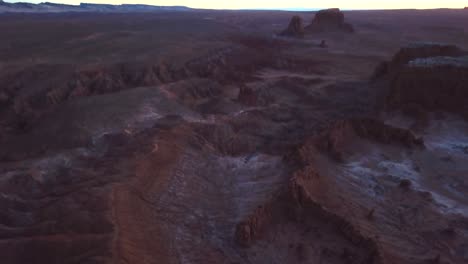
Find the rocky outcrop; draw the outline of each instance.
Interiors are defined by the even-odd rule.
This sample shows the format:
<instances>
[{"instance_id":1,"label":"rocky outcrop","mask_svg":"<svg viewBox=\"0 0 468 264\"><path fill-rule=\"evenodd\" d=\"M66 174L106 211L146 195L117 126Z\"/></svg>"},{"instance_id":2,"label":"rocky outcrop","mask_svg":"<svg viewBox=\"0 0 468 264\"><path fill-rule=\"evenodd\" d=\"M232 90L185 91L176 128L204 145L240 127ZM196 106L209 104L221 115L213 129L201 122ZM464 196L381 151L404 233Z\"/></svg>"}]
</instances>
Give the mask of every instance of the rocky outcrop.
<instances>
[{"instance_id":1,"label":"rocky outcrop","mask_svg":"<svg viewBox=\"0 0 468 264\"><path fill-rule=\"evenodd\" d=\"M143 86L151 86L166 82L170 82L178 78L183 77L179 73L183 70L176 70L163 63L154 64L126 63L109 65L101 65L75 70L71 65L38 65L15 72L9 73L3 76L0 81L1 92L12 99L17 98L31 102L32 106L39 108L52 104L57 104L74 97L86 96L116 92L121 90Z\"/></svg>"},{"instance_id":2,"label":"rocky outcrop","mask_svg":"<svg viewBox=\"0 0 468 264\"><path fill-rule=\"evenodd\" d=\"M401 67L411 61L418 58L424 58L442 56L446 56L455 57L463 55L464 53L461 49L454 45L437 43L426 42L424 43L414 43L402 48L396 53L392 59L390 67L394 69Z\"/></svg>"},{"instance_id":3,"label":"rocky outcrop","mask_svg":"<svg viewBox=\"0 0 468 264\"><path fill-rule=\"evenodd\" d=\"M244 155L247 153L251 153L255 151L258 145L258 140L250 136L243 135L237 131L235 126L224 124L211 124L207 125L196 126L195 130L199 136L202 140L197 141L196 145L197 143L202 149L207 142L219 155L237 156Z\"/></svg>"},{"instance_id":4,"label":"rocky outcrop","mask_svg":"<svg viewBox=\"0 0 468 264\"><path fill-rule=\"evenodd\" d=\"M268 88L262 87L264 86L257 87L242 85L239 90L238 98L237 98L239 102L245 105L250 106L265 106L273 102L274 100L273 96L269 93Z\"/></svg>"},{"instance_id":5,"label":"rocky outcrop","mask_svg":"<svg viewBox=\"0 0 468 264\"><path fill-rule=\"evenodd\" d=\"M251 88L244 85L240 87L238 97L238 101L243 103L244 104L253 106L257 104L257 96L252 88Z\"/></svg>"},{"instance_id":6,"label":"rocky outcrop","mask_svg":"<svg viewBox=\"0 0 468 264\"><path fill-rule=\"evenodd\" d=\"M337 8L332 8L334 9L330 9L322 10L318 11L312 21L312 23L305 28L306 31L315 32L346 32L350 33L354 32L354 27L350 24L345 22L345 18L344 13Z\"/></svg>"},{"instance_id":7,"label":"rocky outcrop","mask_svg":"<svg viewBox=\"0 0 468 264\"><path fill-rule=\"evenodd\" d=\"M381 263L382 261L378 247L374 241L364 236L347 220L332 212L328 211L326 207L315 201L310 193L309 186L315 182L320 175L313 169L308 166L304 170L298 171L290 181L288 190L290 198L292 202L291 208L294 213L294 217L299 221L303 221L311 216L324 219L333 226L349 241L357 248L363 251L365 253L360 255L357 249L355 255L351 256L349 261L359 263ZM347 254L344 252L340 257L348 258Z\"/></svg>"},{"instance_id":8,"label":"rocky outcrop","mask_svg":"<svg viewBox=\"0 0 468 264\"><path fill-rule=\"evenodd\" d=\"M315 217L323 217L354 244L366 249L367 255L366 261L352 262L348 263L446 263L448 259L455 263L463 263L463 255L458 255L452 253L458 242L455 242L463 231L459 232L454 223L441 209L434 205L431 192L421 191L417 178L407 177L399 170L409 164L409 169L419 172L427 169L422 163L402 162L401 155L406 156L405 146L398 146L397 142L407 142L406 139L389 142L388 148L371 142L364 144L358 138L371 137L393 138L391 134L401 135L408 134L402 130L373 124L378 121L343 121L330 128L323 134L333 134L332 138L341 138L338 145L354 144L357 149L356 155L345 159L341 168L316 151L317 139L312 138L301 147L296 155L300 169L295 172L288 188L294 202L294 213L297 219L306 219L310 213ZM393 164L379 173L380 167L386 163ZM449 243L446 248L437 247L441 243ZM414 149L407 154L420 153L420 150ZM413 142L412 136L403 136ZM437 232L446 233L451 235L441 235ZM412 209L401 210L405 206ZM424 219L424 225L418 219ZM324 138L318 137L319 143ZM369 125L376 128L368 129ZM446 229L447 224L452 227ZM422 239L420 243L413 243ZM351 138L348 134L354 134Z\"/></svg>"},{"instance_id":9,"label":"rocky outcrop","mask_svg":"<svg viewBox=\"0 0 468 264\"><path fill-rule=\"evenodd\" d=\"M193 77L207 77L226 82L230 80L239 80L248 79L251 72L261 66L273 64L273 57L248 48L243 49L229 47L217 50L195 59L189 60L179 67L163 62L154 63L144 62L130 62L101 65L83 66L77 69L73 65L45 64L36 65L22 69L9 72L2 72L0 79L0 107L9 107L17 100L28 101L33 108L43 109L50 105L56 105L73 98L118 92L122 90L148 86L152 86L184 80Z\"/></svg>"},{"instance_id":10,"label":"rocky outcrop","mask_svg":"<svg viewBox=\"0 0 468 264\"><path fill-rule=\"evenodd\" d=\"M379 78L393 74L398 71L404 66L413 60L420 58L425 58L441 56L446 56L455 57L462 56L467 53L458 47L454 45L429 42L419 42L417 43L413 43L401 48L393 57L391 61L387 62L383 62L377 66L373 76L375 78Z\"/></svg>"},{"instance_id":11,"label":"rocky outcrop","mask_svg":"<svg viewBox=\"0 0 468 264\"><path fill-rule=\"evenodd\" d=\"M299 38L304 37L304 30L303 25L302 18L298 16L293 16L288 26L288 28L281 32L280 35L284 36L293 37L297 37Z\"/></svg>"},{"instance_id":12,"label":"rocky outcrop","mask_svg":"<svg viewBox=\"0 0 468 264\"><path fill-rule=\"evenodd\" d=\"M327 48L328 46L325 40L322 40L319 45L320 48Z\"/></svg>"},{"instance_id":13,"label":"rocky outcrop","mask_svg":"<svg viewBox=\"0 0 468 264\"><path fill-rule=\"evenodd\" d=\"M319 253L319 258L336 258L346 263L381 263L381 258L378 247L373 240L365 237L346 219L330 211L326 207L315 201L309 186L319 183L321 175L311 166L307 166L294 173L281 194L265 205L257 207L246 219L237 225L234 236L237 243L244 248L254 247L258 241L266 240L272 243L284 244L289 238L295 236L294 232L299 232L298 235L304 240L295 244L289 242L289 248L295 248L294 252L299 263L306 261L314 261L308 254L308 248L312 245ZM318 223L324 230L329 228L334 231L326 235L334 237L334 242L340 250L336 251L330 248L330 245L319 240L309 240L312 232L314 238L322 237L321 231L314 231L317 227L308 223ZM292 231L287 228L292 225L296 227ZM307 163L307 158L298 163ZM269 240L273 236L274 240Z\"/></svg>"},{"instance_id":14,"label":"rocky outcrop","mask_svg":"<svg viewBox=\"0 0 468 264\"><path fill-rule=\"evenodd\" d=\"M302 72L317 72L317 62L290 55L286 56L278 51L284 48L283 43L267 38L251 37L242 35L243 38L237 39L235 45L215 50L198 58L189 60L178 66L162 62L153 63L142 61L124 62L109 64L83 65L77 68L71 64L37 64L26 68L14 69L2 71L0 78L0 111L5 114L4 123L15 123L16 116L11 115L13 106L17 102L26 102L38 116L58 104L81 97L113 93L128 89L147 86L154 86L202 77L214 80L221 85L228 84L238 84L255 80L254 72L261 68L270 67L277 69L292 69ZM242 90L239 97L239 101L247 105L268 105L272 98L267 89L252 87L252 90ZM199 86L190 91L180 91L185 103L190 103L199 98L219 94L219 90Z\"/></svg>"},{"instance_id":15,"label":"rocky outcrop","mask_svg":"<svg viewBox=\"0 0 468 264\"><path fill-rule=\"evenodd\" d=\"M254 241L260 239L267 226L272 220L271 215L271 209L269 205L267 206L260 206L254 210L254 212L245 220L237 224L235 234L235 239L238 244L242 246L247 247L251 245Z\"/></svg>"},{"instance_id":16,"label":"rocky outcrop","mask_svg":"<svg viewBox=\"0 0 468 264\"><path fill-rule=\"evenodd\" d=\"M334 124L316 140L316 144L319 149L327 153L336 160L343 161L347 152L350 152L351 145L355 141L357 137L385 144L399 144L408 147L423 147L424 145L423 140L414 136L414 134L408 130L387 125L378 120L370 119L353 119L349 120L338 121Z\"/></svg>"},{"instance_id":17,"label":"rocky outcrop","mask_svg":"<svg viewBox=\"0 0 468 264\"><path fill-rule=\"evenodd\" d=\"M373 79L377 81L383 81L384 87L382 94L382 104L388 110L402 110L404 114L415 117L415 115L424 122L425 117L424 113L428 111L435 111L439 110L457 113L464 115L468 114L468 59L467 52L454 45L434 43L415 43L400 49L393 57L391 61L380 63L376 68L373 75Z\"/></svg>"},{"instance_id":18,"label":"rocky outcrop","mask_svg":"<svg viewBox=\"0 0 468 264\"><path fill-rule=\"evenodd\" d=\"M280 218L284 217L290 221L301 223L305 223L311 219L321 219L331 225L353 245L361 250L355 257L364 259L366 263L379 263L380 258L376 244L370 239L363 236L350 222L329 210L313 198L317 193L312 194L311 191L320 189L322 175L312 166L311 161L321 151L335 159L343 160L345 151L359 138L390 145L400 144L406 147L423 147L424 143L407 130L389 126L377 120L369 119L351 119L337 122L320 135L312 137L296 152L286 157L292 166L301 168L292 175L283 193L274 198L263 206L258 207L244 220L237 224L234 236L238 244L244 247L249 247L258 240L262 240L273 226L283 224Z\"/></svg>"},{"instance_id":19,"label":"rocky outcrop","mask_svg":"<svg viewBox=\"0 0 468 264\"><path fill-rule=\"evenodd\" d=\"M440 110L463 114L468 114L468 57L434 57L430 58L422 58L413 60L396 73L390 84L390 90L386 100L387 105L391 109L398 109L410 105L415 105L429 111L436 110Z\"/></svg>"}]
</instances>

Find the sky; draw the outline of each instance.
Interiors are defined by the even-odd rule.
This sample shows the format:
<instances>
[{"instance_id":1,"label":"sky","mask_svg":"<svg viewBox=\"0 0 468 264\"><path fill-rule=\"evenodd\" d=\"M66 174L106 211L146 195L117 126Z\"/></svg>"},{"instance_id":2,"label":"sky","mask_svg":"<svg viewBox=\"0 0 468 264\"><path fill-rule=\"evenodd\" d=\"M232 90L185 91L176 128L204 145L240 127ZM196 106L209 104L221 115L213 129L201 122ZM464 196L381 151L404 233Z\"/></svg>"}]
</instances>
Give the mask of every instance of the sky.
<instances>
[{"instance_id":1,"label":"sky","mask_svg":"<svg viewBox=\"0 0 468 264\"><path fill-rule=\"evenodd\" d=\"M179 5L197 8L220 9L317 9L334 7L338 7L342 9L400 9L415 8L419 9L440 8L461 8L468 5L468 0L392 0L381 1L371 0L329 0L325 1L299 0L80 0L20 0L23 2L31 2L35 3L47 1L59 3L72 4L79 4L80 2L95 3L122 4L138 4L161 5ZM19 2L14 0L6 0L6 2Z\"/></svg>"}]
</instances>

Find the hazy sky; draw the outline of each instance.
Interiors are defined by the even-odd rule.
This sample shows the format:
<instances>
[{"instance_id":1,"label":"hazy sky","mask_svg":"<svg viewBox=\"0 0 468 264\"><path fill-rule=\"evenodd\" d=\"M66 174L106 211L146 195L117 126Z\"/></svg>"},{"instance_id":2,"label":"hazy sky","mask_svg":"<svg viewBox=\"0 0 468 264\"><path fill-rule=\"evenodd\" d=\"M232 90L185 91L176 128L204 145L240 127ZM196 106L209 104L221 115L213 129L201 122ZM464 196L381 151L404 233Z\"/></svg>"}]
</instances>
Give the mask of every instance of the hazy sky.
<instances>
[{"instance_id":1,"label":"hazy sky","mask_svg":"<svg viewBox=\"0 0 468 264\"><path fill-rule=\"evenodd\" d=\"M424 9L427 8L460 8L468 5L468 0L389 0L385 1L367 0L355 0L351 1L339 0L318 1L306 0L217 0L219 1L211 0L80 0L21 0L27 2L42 2L47 1L54 2L58 2L70 4L79 4L80 2L122 4L122 3L135 4L168 5L182 5L191 7L202 8L231 9L259 8L264 9L304 8L309 9L335 7L339 7L343 9L391 9L414 8ZM16 2L18 1L5 0L9 2Z\"/></svg>"}]
</instances>

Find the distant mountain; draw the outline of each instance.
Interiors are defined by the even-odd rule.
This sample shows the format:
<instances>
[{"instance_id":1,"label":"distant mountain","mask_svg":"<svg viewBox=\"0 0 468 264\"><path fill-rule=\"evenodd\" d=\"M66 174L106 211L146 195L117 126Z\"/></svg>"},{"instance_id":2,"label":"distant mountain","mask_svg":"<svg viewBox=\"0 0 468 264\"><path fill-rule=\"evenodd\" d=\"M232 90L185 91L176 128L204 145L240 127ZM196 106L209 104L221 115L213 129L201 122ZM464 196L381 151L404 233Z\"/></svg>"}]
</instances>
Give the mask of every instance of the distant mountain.
<instances>
[{"instance_id":1,"label":"distant mountain","mask_svg":"<svg viewBox=\"0 0 468 264\"><path fill-rule=\"evenodd\" d=\"M143 12L156 11L188 11L192 9L184 6L158 6L139 4L127 4L117 5L103 4L81 3L79 7L84 9L96 11L121 11L126 12L139 11Z\"/></svg>"},{"instance_id":2,"label":"distant mountain","mask_svg":"<svg viewBox=\"0 0 468 264\"><path fill-rule=\"evenodd\" d=\"M0 7L15 8L21 8L30 9L35 7L37 5L30 3L21 2L15 3L9 3L5 2L2 0L0 0Z\"/></svg>"},{"instance_id":3,"label":"distant mountain","mask_svg":"<svg viewBox=\"0 0 468 264\"><path fill-rule=\"evenodd\" d=\"M170 11L189 11L194 9L183 6L157 6L137 4L126 4L118 5L102 4L82 3L79 5L71 5L46 2L37 4L21 2L14 3L10 3L0 0L0 13L36 13L59 12L147 12Z\"/></svg>"}]
</instances>

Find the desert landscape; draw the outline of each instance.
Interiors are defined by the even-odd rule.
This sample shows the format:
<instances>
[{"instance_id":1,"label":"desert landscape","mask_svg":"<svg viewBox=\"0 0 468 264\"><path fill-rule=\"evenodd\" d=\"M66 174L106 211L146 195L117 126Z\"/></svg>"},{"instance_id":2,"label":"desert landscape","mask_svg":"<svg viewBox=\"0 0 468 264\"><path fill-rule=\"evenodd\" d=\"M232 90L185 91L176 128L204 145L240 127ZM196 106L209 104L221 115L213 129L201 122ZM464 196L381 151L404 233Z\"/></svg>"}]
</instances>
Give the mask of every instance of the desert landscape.
<instances>
[{"instance_id":1,"label":"desert landscape","mask_svg":"<svg viewBox=\"0 0 468 264\"><path fill-rule=\"evenodd\" d=\"M161 264L224 263L229 264L340 263L391 264L468 263L468 9L343 11L336 9L306 12L238 10L205 10L182 7L150 7L142 5L79 5L4 3L0 2L0 236L0 264L63 264L82 263Z\"/></svg>"}]
</instances>

